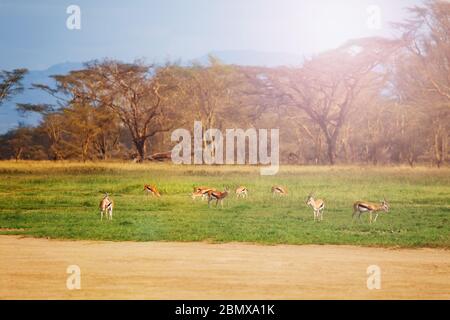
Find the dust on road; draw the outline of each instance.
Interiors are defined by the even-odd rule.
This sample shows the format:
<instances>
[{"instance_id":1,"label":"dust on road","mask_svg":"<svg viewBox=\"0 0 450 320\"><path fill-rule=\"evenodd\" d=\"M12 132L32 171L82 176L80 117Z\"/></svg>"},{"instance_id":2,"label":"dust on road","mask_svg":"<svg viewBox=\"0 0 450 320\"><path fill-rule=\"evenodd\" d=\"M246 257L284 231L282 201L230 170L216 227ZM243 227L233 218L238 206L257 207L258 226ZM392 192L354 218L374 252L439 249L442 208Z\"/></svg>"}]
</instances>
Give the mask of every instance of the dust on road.
<instances>
[{"instance_id":1,"label":"dust on road","mask_svg":"<svg viewBox=\"0 0 450 320\"><path fill-rule=\"evenodd\" d=\"M0 236L0 299L336 299L450 299L450 251L441 249L394 249L347 246L313 245L296 246L292 245L267 246L237 243L219 244L197 243L69 241L26 238L15 236ZM67 275L66 270L69 265L78 265L81 270L81 290L68 290L66 286ZM371 264L381 267L381 290L368 290L366 270Z\"/></svg>"}]
</instances>

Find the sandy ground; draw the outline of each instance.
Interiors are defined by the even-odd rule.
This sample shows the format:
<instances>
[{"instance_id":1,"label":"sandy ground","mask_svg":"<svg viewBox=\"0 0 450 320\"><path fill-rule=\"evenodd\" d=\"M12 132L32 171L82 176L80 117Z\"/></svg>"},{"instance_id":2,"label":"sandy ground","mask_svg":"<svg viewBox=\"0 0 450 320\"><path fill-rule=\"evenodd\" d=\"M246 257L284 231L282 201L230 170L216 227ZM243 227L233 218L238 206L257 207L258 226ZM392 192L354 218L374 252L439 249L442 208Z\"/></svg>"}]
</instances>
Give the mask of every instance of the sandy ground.
<instances>
[{"instance_id":1,"label":"sandy ground","mask_svg":"<svg viewBox=\"0 0 450 320\"><path fill-rule=\"evenodd\" d=\"M233 299L392 299L450 299L450 251L435 249L391 249L345 246L266 246L234 243L226 244L145 242L147 243L125 242L68 241L25 238L14 236L0 236L0 299ZM81 290L68 290L66 286L67 275L66 270L69 265L78 265L81 270ZM381 269L381 289L368 290L366 269L370 265L378 265Z\"/></svg>"}]
</instances>

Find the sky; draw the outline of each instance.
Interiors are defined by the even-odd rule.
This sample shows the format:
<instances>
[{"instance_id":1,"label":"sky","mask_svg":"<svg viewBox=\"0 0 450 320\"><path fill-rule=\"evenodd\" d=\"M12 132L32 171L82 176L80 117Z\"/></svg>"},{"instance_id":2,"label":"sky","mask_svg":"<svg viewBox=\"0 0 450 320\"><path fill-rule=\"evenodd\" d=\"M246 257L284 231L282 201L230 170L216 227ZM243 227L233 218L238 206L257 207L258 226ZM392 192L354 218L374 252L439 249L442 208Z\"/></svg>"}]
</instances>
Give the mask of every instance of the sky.
<instances>
[{"instance_id":1,"label":"sky","mask_svg":"<svg viewBox=\"0 0 450 320\"><path fill-rule=\"evenodd\" d=\"M280 52L307 55L336 47L351 38L370 36L390 36L393 32L389 22L402 20L407 12L403 8L423 3L419 0L225 0L135 0L129 1L109 0L85 1L45 0L0 0L0 70L24 67L34 70L45 69L54 64L70 61L80 62L107 57L127 61L143 58L150 62L171 59L184 61L201 57L212 51L245 50L267 52ZM81 12L81 30L71 30L66 27L66 21L70 15L65 12L70 5L79 5ZM368 21L375 14L369 8L375 5L379 10L380 24L369 26Z\"/></svg>"}]
</instances>

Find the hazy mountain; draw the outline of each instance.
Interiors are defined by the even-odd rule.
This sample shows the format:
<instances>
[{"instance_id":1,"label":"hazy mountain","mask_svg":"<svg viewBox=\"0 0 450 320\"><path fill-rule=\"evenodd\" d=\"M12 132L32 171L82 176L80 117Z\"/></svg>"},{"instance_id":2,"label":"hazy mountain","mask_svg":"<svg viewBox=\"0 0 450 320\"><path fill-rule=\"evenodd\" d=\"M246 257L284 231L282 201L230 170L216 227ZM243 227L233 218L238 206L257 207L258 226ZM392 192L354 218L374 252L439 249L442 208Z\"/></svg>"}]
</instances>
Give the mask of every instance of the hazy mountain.
<instances>
[{"instance_id":1,"label":"hazy mountain","mask_svg":"<svg viewBox=\"0 0 450 320\"><path fill-rule=\"evenodd\" d=\"M80 69L82 67L82 63L77 63L67 62L54 65L45 70L30 70L26 75L23 80L24 91L20 94L15 96L9 101L7 101L0 106L0 133L4 133L9 129L15 127L20 123L35 125L39 120L39 116L30 114L24 117L16 111L16 103L54 103L55 99L41 90L32 89L32 84L35 83L50 85L50 86L54 85L54 80L49 76L60 74L66 74L72 70Z\"/></svg>"},{"instance_id":2,"label":"hazy mountain","mask_svg":"<svg viewBox=\"0 0 450 320\"><path fill-rule=\"evenodd\" d=\"M68 72L82 68L82 63L76 62L66 62L64 63L56 64L45 70L30 71L24 78L23 83L25 88L24 92L16 96L10 101L5 102L0 108L0 133L3 133L21 123L33 125L37 124L39 120L39 115L29 115L25 117L19 114L16 110L16 103L54 103L55 99L41 90L36 90L31 88L33 83L37 83L49 85L54 85L54 80L49 76L60 74L67 74ZM289 66L300 65L302 61L302 56L289 53L275 52L268 52L231 50L229 51L214 51L210 53L226 64L233 64L251 66L262 66L271 67L284 65ZM203 64L208 64L208 54L193 60Z\"/></svg>"}]
</instances>

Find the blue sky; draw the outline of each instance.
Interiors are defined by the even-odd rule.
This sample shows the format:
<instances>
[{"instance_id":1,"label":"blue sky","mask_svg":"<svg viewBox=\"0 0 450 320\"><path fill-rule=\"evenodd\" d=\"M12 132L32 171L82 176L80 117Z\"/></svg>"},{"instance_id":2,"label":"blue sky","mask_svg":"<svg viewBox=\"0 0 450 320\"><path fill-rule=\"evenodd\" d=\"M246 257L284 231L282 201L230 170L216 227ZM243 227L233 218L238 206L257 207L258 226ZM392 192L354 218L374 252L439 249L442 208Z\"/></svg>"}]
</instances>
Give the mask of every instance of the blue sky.
<instances>
[{"instance_id":1,"label":"blue sky","mask_svg":"<svg viewBox=\"0 0 450 320\"><path fill-rule=\"evenodd\" d=\"M312 0L308 1L296 0L175 0L87 1L42 0L38 1L12 0L0 0L0 69L23 67L31 69L44 69L54 64L69 61L78 62L107 57L130 61L137 58L145 58L149 61L180 58L186 60L200 57L212 51L233 50L251 50L267 52L283 52L305 55L335 47L350 38L375 35L388 35L392 33L388 22L401 20L405 15L404 7L422 3L418 0ZM70 30L66 28L67 8L71 3L81 7L81 30ZM368 17L366 10L369 5L376 5L380 7L382 27L379 31L368 28L366 24Z\"/></svg>"}]
</instances>

